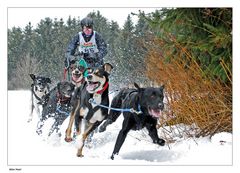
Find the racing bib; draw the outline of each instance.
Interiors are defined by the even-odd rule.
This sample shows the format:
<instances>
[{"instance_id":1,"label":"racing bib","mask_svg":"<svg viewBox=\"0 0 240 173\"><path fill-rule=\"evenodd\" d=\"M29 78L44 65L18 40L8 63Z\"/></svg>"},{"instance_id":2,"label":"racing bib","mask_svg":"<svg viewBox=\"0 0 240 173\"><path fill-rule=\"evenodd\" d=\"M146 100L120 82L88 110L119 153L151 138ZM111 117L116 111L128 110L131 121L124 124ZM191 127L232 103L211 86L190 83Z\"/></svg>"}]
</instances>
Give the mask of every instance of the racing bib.
<instances>
[{"instance_id":1,"label":"racing bib","mask_svg":"<svg viewBox=\"0 0 240 173\"><path fill-rule=\"evenodd\" d=\"M96 53L98 52L95 36L95 31L93 31L93 34L90 40L91 41L85 42L85 41L82 35L82 32L79 32L79 41L80 39L79 46L79 52L88 53Z\"/></svg>"}]
</instances>

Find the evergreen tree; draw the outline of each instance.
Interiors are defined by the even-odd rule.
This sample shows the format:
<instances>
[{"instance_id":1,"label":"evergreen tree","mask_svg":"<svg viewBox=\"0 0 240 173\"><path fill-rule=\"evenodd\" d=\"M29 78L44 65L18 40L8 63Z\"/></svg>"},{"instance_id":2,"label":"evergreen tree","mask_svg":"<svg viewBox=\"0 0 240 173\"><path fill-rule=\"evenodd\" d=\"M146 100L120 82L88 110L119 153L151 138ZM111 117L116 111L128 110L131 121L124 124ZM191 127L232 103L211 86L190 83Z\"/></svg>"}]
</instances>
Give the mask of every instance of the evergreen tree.
<instances>
[{"instance_id":1,"label":"evergreen tree","mask_svg":"<svg viewBox=\"0 0 240 173\"><path fill-rule=\"evenodd\" d=\"M100 33L107 43L108 40L109 32L110 29L107 19L100 14L100 11L96 11L98 12L92 12L87 15L89 17L93 19L94 23L94 30L95 30Z\"/></svg>"},{"instance_id":2,"label":"evergreen tree","mask_svg":"<svg viewBox=\"0 0 240 173\"><path fill-rule=\"evenodd\" d=\"M24 35L21 29L22 28L18 28L14 27L12 29L8 29L8 81L11 81L11 79L15 74L15 72L16 66L19 60L18 58L22 53L22 51L20 47L22 43L22 41L24 37ZM8 84L9 88L12 88L10 83Z\"/></svg>"},{"instance_id":3,"label":"evergreen tree","mask_svg":"<svg viewBox=\"0 0 240 173\"><path fill-rule=\"evenodd\" d=\"M230 75L232 66L232 42L231 37L232 18L232 13L231 9L224 8L210 9L193 8L189 9L174 9L167 8L148 14L141 12L138 15L139 19L135 27L129 14L122 29L118 26L117 22L109 21L97 11L89 13L88 16L93 18L94 22L94 29L102 35L108 46L108 53L105 58L105 62L110 62L115 67L113 71L112 78L117 88L120 83L123 87L131 84L133 79L142 83L146 79L144 73L146 65L148 62L148 52L154 50L161 52L161 57L165 57L168 62L172 58L180 58L185 61L186 65L191 58L197 61L203 70L203 75L209 75L213 78L218 78L226 82ZM9 88L11 88L10 83L16 75L14 71L18 68L17 64L22 61L36 64L40 66L33 71L37 73L48 76L57 81L61 80L66 48L73 36L81 31L80 18L72 18L70 15L65 24L63 20L46 18L40 21L35 30L29 22L24 29L18 28L13 28L8 30L8 72ZM34 61L27 61L30 57ZM155 42L157 37L159 41ZM29 68L29 71L34 69Z\"/></svg>"},{"instance_id":4,"label":"evergreen tree","mask_svg":"<svg viewBox=\"0 0 240 173\"><path fill-rule=\"evenodd\" d=\"M148 18L152 27L161 31L158 35L162 43L161 48L164 57L168 60L172 58L181 58L187 65L191 59L195 60L201 67L203 71L203 75L210 77L213 79L218 79L225 83L231 81L232 57L232 9L224 8L192 8L188 9L182 8L178 8L174 9L164 9L160 12L156 12L149 17Z\"/></svg>"},{"instance_id":5,"label":"evergreen tree","mask_svg":"<svg viewBox=\"0 0 240 173\"><path fill-rule=\"evenodd\" d=\"M135 64L133 57L134 56L133 51L133 46L134 30L134 26L131 18L129 14L123 26L123 28L121 32L119 49L119 56L116 64L118 68L116 70L118 75L120 79L120 81L124 81L124 84L121 85L129 85L131 82L131 78L130 80L131 74L131 70L135 69L132 66L134 62Z\"/></svg>"},{"instance_id":6,"label":"evergreen tree","mask_svg":"<svg viewBox=\"0 0 240 173\"><path fill-rule=\"evenodd\" d=\"M107 42L108 48L108 53L105 58L105 62L107 62L111 63L114 67L113 71L110 77L111 81L114 81L111 83L113 83L112 87L116 89L119 87L119 83L118 76L120 74L116 73L119 71L116 69L120 68L118 66L118 60L121 55L120 49L119 44L120 46L120 30L119 26L117 22L111 21L110 24L110 26L108 38L106 42Z\"/></svg>"}]
</instances>

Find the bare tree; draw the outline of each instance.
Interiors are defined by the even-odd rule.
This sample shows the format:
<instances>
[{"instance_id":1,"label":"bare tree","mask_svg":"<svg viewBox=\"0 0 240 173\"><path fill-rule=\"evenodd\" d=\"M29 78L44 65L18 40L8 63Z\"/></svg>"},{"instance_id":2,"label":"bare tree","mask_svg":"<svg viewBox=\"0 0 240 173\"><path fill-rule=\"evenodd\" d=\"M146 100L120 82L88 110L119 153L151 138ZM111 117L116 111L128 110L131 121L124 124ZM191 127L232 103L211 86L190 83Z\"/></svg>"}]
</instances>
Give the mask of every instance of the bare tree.
<instances>
[{"instance_id":1,"label":"bare tree","mask_svg":"<svg viewBox=\"0 0 240 173\"><path fill-rule=\"evenodd\" d=\"M9 88L9 89L13 88L20 89L26 89L30 88L31 83L31 79L29 76L30 73L36 74L40 72L39 68L40 66L41 61L39 61L35 58L30 56L30 54L26 54L26 56L20 59L22 60L17 64L17 66L15 70L14 77L8 82Z\"/></svg>"}]
</instances>

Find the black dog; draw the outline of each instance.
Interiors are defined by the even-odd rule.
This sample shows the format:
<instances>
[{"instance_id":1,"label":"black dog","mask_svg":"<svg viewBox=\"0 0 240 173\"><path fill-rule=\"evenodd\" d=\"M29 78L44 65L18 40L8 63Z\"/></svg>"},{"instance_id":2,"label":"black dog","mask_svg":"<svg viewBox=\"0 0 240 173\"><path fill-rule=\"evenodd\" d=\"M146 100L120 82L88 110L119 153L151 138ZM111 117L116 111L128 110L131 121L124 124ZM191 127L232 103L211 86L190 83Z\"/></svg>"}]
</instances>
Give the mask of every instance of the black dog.
<instances>
[{"instance_id":1,"label":"black dog","mask_svg":"<svg viewBox=\"0 0 240 173\"><path fill-rule=\"evenodd\" d=\"M77 121L78 126L77 128L79 144L77 155L78 157L82 157L82 150L84 146L84 143L89 134L107 117L108 113L108 109L99 106L99 104L109 107L109 99L108 95L109 87L109 79L108 77L112 69L112 64L107 63L97 69L87 68L88 74L85 84L81 86L79 91L73 102L73 108L71 112L71 115L68 127L66 130L66 134L65 141L68 142L72 141L71 135L71 131L74 120Z\"/></svg>"},{"instance_id":2,"label":"black dog","mask_svg":"<svg viewBox=\"0 0 240 173\"><path fill-rule=\"evenodd\" d=\"M61 134L57 132L59 131L60 127L64 121L68 116L71 110L71 100L72 94L74 90L75 85L70 82L66 81L62 81L57 84L57 86L52 89L47 96L46 100L47 100L45 105L43 107L42 117L38 123L37 131L36 131L39 135L42 134L42 129L46 120L51 117L53 117L55 121L54 122L49 132L48 136L50 136L56 129L56 131L60 136Z\"/></svg>"},{"instance_id":3,"label":"black dog","mask_svg":"<svg viewBox=\"0 0 240 173\"><path fill-rule=\"evenodd\" d=\"M112 161L114 159L114 155L119 153L121 147L124 142L127 135L130 130L138 130L144 128L142 127L146 127L149 133L149 135L153 141L153 143L159 144L160 146L164 146L166 142L162 139L158 137L156 126L157 124L157 118L159 118L164 107L163 100L164 96L163 91L164 87L162 86L159 88L151 88L153 87L145 88L141 88L136 84L134 84L135 86L138 90L137 92L129 92L129 94L126 94L125 98L119 100L118 104L123 104L120 106L124 109L129 108L133 108L136 112L133 113L131 112L123 112L124 119L122 124L122 128L119 133L117 138L113 152L111 157ZM112 110L110 113L110 117L113 112ZM139 114L135 113L141 111L141 113ZM115 96L118 97L120 96Z\"/></svg>"},{"instance_id":4,"label":"black dog","mask_svg":"<svg viewBox=\"0 0 240 173\"><path fill-rule=\"evenodd\" d=\"M41 118L42 105L43 105L45 101L45 97L49 92L50 88L49 85L51 82L50 78L47 77L37 76L33 74L29 74L32 80L33 80L33 84L31 86L31 112L29 116L28 122L30 122L32 120L33 116L33 112L34 108L35 108L37 115L38 113L39 118Z\"/></svg>"}]
</instances>

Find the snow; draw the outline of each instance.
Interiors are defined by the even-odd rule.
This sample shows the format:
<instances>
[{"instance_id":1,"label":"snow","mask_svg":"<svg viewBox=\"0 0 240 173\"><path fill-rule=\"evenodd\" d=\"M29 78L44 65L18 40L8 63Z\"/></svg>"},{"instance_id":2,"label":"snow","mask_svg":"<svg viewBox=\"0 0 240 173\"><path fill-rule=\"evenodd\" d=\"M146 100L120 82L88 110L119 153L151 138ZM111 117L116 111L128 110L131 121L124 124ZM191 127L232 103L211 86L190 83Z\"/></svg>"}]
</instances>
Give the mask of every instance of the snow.
<instances>
[{"instance_id":1,"label":"snow","mask_svg":"<svg viewBox=\"0 0 240 173\"><path fill-rule=\"evenodd\" d=\"M84 157L80 158L76 157L76 142L66 143L63 138L68 122L68 118L61 127L62 137L60 138L54 135L49 138L47 136L48 129L53 121L53 119L49 119L46 123L43 133L43 136L38 136L35 131L36 129L38 118L36 114L34 114L33 121L29 123L27 122L30 111L30 91L8 91L8 165L31 166L46 166L53 165L58 166L63 165L67 166L88 165L137 165L135 166L145 165L149 166L164 165L232 165L233 154L232 149L232 134L224 132L214 135L212 138L206 137L191 139L179 139L177 142L166 145L163 147L153 144L145 129L138 131L130 131L120 151L119 155L115 156L115 160L110 159L118 133L121 128L122 116L119 117L116 122L110 125L104 133L95 133L91 141L87 142L83 151Z\"/></svg>"}]
</instances>

